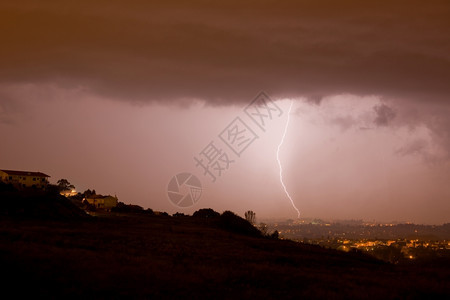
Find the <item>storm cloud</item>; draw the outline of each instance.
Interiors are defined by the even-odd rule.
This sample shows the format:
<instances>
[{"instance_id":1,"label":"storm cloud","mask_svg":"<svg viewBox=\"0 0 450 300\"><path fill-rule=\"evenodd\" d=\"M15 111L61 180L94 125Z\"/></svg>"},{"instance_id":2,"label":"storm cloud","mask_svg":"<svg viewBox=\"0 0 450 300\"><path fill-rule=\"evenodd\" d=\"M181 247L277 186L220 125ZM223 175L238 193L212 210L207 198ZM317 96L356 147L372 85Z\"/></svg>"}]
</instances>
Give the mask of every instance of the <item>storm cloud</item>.
<instances>
[{"instance_id":1,"label":"storm cloud","mask_svg":"<svg viewBox=\"0 0 450 300\"><path fill-rule=\"evenodd\" d=\"M0 81L4 83L19 82L50 82L69 87L83 87L97 94L126 101L171 101L183 99L200 99L212 104L247 102L260 90L265 90L275 97L289 97L304 96L315 99L332 94L379 95L384 97L436 102L447 101L450 91L450 8L448 1L299 1L230 1L222 2L200 1L80 1L3 1L0 11L0 33L2 40L0 51Z\"/></svg>"}]
</instances>

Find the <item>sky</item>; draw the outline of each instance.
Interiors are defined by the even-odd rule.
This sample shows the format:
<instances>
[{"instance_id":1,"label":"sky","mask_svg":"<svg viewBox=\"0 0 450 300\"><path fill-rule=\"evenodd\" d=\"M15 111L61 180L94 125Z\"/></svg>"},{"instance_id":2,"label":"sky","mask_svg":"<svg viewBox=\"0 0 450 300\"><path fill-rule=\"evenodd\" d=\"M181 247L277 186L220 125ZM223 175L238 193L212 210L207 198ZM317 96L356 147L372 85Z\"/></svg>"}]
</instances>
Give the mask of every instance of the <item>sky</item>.
<instances>
[{"instance_id":1,"label":"sky","mask_svg":"<svg viewBox=\"0 0 450 300\"><path fill-rule=\"evenodd\" d=\"M302 217L329 219L356 219L440 224L450 222L450 6L449 1L305 1L84 1L3 1L0 10L0 138L0 168L43 172L50 175L51 183L65 177L80 191L95 189L98 193L117 195L120 201L171 213L180 212L190 214L201 208L210 207L218 211L231 210L241 215L252 209L259 219L296 218L297 214L280 183L277 150L285 129L285 138L279 152L284 182ZM181 208L170 202L167 189L172 177L186 171L201 180L202 195L193 206ZM212 142L231 162L215 181L196 162ZM234 123L245 124L255 138L237 155L224 141ZM275 108L262 129L245 111L257 108L254 101L263 90L270 107Z\"/></svg>"}]
</instances>

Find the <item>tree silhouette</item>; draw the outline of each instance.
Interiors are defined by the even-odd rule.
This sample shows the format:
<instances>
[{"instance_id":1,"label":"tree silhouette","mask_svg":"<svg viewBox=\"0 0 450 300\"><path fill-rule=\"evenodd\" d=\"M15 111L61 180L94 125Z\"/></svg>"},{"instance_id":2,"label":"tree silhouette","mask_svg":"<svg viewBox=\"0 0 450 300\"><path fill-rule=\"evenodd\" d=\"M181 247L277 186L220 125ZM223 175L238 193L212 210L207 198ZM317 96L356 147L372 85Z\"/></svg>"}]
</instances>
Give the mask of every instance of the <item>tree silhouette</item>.
<instances>
[{"instance_id":1,"label":"tree silhouette","mask_svg":"<svg viewBox=\"0 0 450 300\"><path fill-rule=\"evenodd\" d=\"M70 183L67 179L61 179L57 181L57 185L60 191L69 190L75 189L75 186L71 184Z\"/></svg>"},{"instance_id":2,"label":"tree silhouette","mask_svg":"<svg viewBox=\"0 0 450 300\"><path fill-rule=\"evenodd\" d=\"M279 238L279 234L278 230L276 230L269 236L274 239L278 239Z\"/></svg>"},{"instance_id":3,"label":"tree silhouette","mask_svg":"<svg viewBox=\"0 0 450 300\"><path fill-rule=\"evenodd\" d=\"M253 225L255 224L256 220L256 215L253 211L249 210L250 211L245 212L245 219L250 223Z\"/></svg>"},{"instance_id":4,"label":"tree silhouette","mask_svg":"<svg viewBox=\"0 0 450 300\"><path fill-rule=\"evenodd\" d=\"M88 198L94 195L96 195L96 192L94 188L92 191L89 189L83 192L83 193L86 198Z\"/></svg>"}]
</instances>

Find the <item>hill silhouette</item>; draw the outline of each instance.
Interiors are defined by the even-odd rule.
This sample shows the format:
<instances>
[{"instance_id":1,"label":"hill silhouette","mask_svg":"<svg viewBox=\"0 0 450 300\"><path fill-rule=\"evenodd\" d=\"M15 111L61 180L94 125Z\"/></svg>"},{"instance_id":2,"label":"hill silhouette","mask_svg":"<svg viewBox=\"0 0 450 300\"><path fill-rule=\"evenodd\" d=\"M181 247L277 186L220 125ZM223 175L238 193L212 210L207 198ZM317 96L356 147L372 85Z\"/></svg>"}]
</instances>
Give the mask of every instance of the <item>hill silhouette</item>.
<instances>
[{"instance_id":1,"label":"hill silhouette","mask_svg":"<svg viewBox=\"0 0 450 300\"><path fill-rule=\"evenodd\" d=\"M18 218L54 220L74 220L89 217L86 213L71 201L65 197L60 195L56 187L51 186L45 191L31 188L22 190L18 190L11 185L0 182L0 215Z\"/></svg>"},{"instance_id":2,"label":"hill silhouette","mask_svg":"<svg viewBox=\"0 0 450 300\"><path fill-rule=\"evenodd\" d=\"M392 298L444 297L450 295L448 280L450 273L448 266L404 266L387 264L359 253L346 253L285 240L276 240L247 233L242 218L230 213L224 213L209 218L185 216L179 213L175 218L166 215L113 213L98 217L71 221L34 219L30 220L4 217L0 220L0 264L6 277L2 284L4 293L12 292L16 297L34 295L55 298L118 298L122 297L143 298L199 298L212 299L247 298L346 298ZM223 215L233 221L220 221Z\"/></svg>"},{"instance_id":3,"label":"hill silhouette","mask_svg":"<svg viewBox=\"0 0 450 300\"><path fill-rule=\"evenodd\" d=\"M230 211L226 211L221 214L209 208L207 209L201 209L197 211L193 214L193 217L202 220L211 226L215 226L222 229L239 234L256 237L260 237L262 236L261 232L252 225L246 220L238 216L234 213Z\"/></svg>"}]
</instances>

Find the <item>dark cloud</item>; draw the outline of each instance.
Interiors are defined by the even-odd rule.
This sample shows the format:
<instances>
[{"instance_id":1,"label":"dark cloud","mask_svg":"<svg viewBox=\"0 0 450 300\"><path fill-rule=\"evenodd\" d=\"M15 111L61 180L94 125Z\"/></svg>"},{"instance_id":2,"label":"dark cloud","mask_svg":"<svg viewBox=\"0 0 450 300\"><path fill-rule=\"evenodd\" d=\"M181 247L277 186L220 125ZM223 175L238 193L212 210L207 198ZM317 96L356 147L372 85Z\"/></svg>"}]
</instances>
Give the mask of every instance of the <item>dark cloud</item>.
<instances>
[{"instance_id":1,"label":"dark cloud","mask_svg":"<svg viewBox=\"0 0 450 300\"><path fill-rule=\"evenodd\" d=\"M0 33L2 40L0 51L0 82L50 82L65 86L83 86L95 93L124 100L165 100L198 98L213 103L248 102L259 90L265 90L274 96L307 96L319 103L322 96L341 93L381 95L387 97L446 103L450 94L450 4L446 1L357 1L353 0L335 1L141 1L60 1L3 1L0 10Z\"/></svg>"},{"instance_id":2,"label":"dark cloud","mask_svg":"<svg viewBox=\"0 0 450 300\"><path fill-rule=\"evenodd\" d=\"M443 146L450 158L450 127L447 120L450 101L450 7L449 1L432 0L425 2L419 0L387 2L346 0L342 1L215 1L126 1L59 1L4 1L0 9L0 33L3 41L0 50L0 89L12 85L28 84L76 89L118 100L144 103L154 101L175 102L187 106L195 99L203 100L210 104L221 105L248 103L260 90L264 90L274 97L307 97L310 103L320 105L327 96L339 94L368 95L380 95L387 104L374 107L374 126L385 127L394 123L407 124L413 128L423 123L430 129L433 141ZM10 106L1 105L0 122L13 122ZM334 120L344 131L351 127L352 120L344 117ZM361 129L372 128L371 124L364 124Z\"/></svg>"},{"instance_id":3,"label":"dark cloud","mask_svg":"<svg viewBox=\"0 0 450 300\"><path fill-rule=\"evenodd\" d=\"M382 105L378 105L373 108L376 114L376 117L374 121L375 125L380 126L388 126L391 121L395 118L396 114L394 110L390 107L384 104L380 104Z\"/></svg>"}]
</instances>

